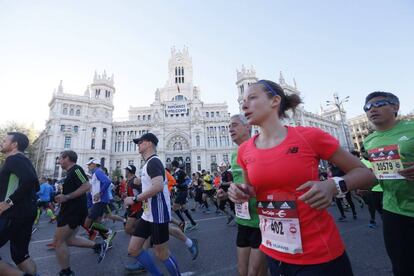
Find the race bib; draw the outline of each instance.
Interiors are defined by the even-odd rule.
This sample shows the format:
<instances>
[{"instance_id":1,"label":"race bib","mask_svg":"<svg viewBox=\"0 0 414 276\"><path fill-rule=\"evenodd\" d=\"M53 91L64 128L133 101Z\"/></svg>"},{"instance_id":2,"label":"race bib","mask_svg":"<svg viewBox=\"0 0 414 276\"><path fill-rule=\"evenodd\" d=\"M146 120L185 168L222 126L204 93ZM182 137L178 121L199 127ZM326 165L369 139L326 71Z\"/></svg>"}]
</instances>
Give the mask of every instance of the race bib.
<instances>
[{"instance_id":1,"label":"race bib","mask_svg":"<svg viewBox=\"0 0 414 276\"><path fill-rule=\"evenodd\" d=\"M148 201L146 200L145 199L142 203L142 207L144 212L147 212L148 210Z\"/></svg>"},{"instance_id":2,"label":"race bib","mask_svg":"<svg viewBox=\"0 0 414 276\"><path fill-rule=\"evenodd\" d=\"M399 149L398 145L385 146L385 147L368 150L369 158L370 162L372 163L374 172L378 180L397 179L406 179L398 173L398 171L404 169L400 158Z\"/></svg>"},{"instance_id":3,"label":"race bib","mask_svg":"<svg viewBox=\"0 0 414 276\"><path fill-rule=\"evenodd\" d=\"M241 204L238 203L236 204L235 205L236 216L241 219L243 219L250 220L251 218L249 211L249 203L248 201Z\"/></svg>"},{"instance_id":4,"label":"race bib","mask_svg":"<svg viewBox=\"0 0 414 276\"><path fill-rule=\"evenodd\" d=\"M260 220L260 226L262 237L262 245L270 249L285 253L294 254L303 253L300 230L300 227L295 196L288 193L282 193L278 192L273 194L269 194L265 200L259 200L258 198L257 208Z\"/></svg>"}]
</instances>

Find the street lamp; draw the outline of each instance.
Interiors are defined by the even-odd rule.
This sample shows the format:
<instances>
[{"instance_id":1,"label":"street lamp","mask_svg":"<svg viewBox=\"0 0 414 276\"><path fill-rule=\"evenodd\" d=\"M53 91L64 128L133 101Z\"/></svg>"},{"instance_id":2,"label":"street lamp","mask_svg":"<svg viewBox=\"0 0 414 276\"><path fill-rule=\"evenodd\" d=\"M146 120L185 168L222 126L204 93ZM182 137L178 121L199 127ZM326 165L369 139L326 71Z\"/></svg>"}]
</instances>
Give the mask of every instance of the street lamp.
<instances>
[{"instance_id":1,"label":"street lamp","mask_svg":"<svg viewBox=\"0 0 414 276\"><path fill-rule=\"evenodd\" d=\"M338 94L334 93L334 101L326 101L327 106L328 105L335 106L339 112L342 129L344 134L348 150L351 150L351 147L348 135L347 134L345 127L345 124L342 112L343 108L343 103L348 102L350 97L348 96L347 96L343 99L339 99L339 98Z\"/></svg>"}]
</instances>

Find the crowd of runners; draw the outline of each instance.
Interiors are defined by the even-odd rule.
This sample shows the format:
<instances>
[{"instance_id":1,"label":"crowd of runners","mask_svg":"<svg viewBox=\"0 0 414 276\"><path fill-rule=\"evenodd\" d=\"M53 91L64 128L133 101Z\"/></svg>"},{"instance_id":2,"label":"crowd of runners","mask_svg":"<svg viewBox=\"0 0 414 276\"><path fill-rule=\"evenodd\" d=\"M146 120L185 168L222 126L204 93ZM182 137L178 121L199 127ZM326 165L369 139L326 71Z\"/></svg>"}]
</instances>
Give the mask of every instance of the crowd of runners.
<instances>
[{"instance_id":1,"label":"crowd of runners","mask_svg":"<svg viewBox=\"0 0 414 276\"><path fill-rule=\"evenodd\" d=\"M43 177L39 179L30 161L24 154L29 142L27 136L18 132L7 133L0 150L7 157L0 170L0 248L9 242L10 254L15 266L9 264L0 258L0 275L38 275L35 262L31 259L28 248L32 234L36 231L40 216L45 211L50 223L57 224L53 241L47 246L55 252L60 271L55 271L61 276L75 275L74 270L82 270L70 261L70 246L92 249L90 254L96 254L98 264L103 261L117 232L107 227L104 220L118 221L130 237L129 245L125 245L125 254L133 257L135 261L125 266L126 272L147 272L151 275L163 275L153 256L158 258L170 275L180 275L180 267L168 245L170 235L177 238L190 253L193 261L199 256L198 241L186 236L200 228L191 213L197 209L206 214L214 211L219 215L226 215L228 226L237 225L236 250L238 275L353 275L352 267L336 224L326 209L335 202L340 212L339 221L347 220L344 209L350 207L354 219L358 219L354 199L361 208L366 204L370 214L369 228L377 228L376 212L381 217L386 251L391 261L394 275L414 275L414 266L410 253L414 245L414 133L414 121L398 121L399 100L396 95L386 92L374 92L367 95L363 109L376 130L365 139L363 150L350 152L340 147L337 139L318 128L284 126L282 120L302 102L297 94L287 95L279 85L269 80L261 80L249 86L243 96L242 113L231 116L229 124L230 137L239 148L231 155L231 163L221 163L216 172L203 171L187 174L178 161L172 161L172 168L165 168L157 153L158 138L151 132L133 140L145 163L139 170L132 164L124 168L124 177L110 178L98 160L92 159L85 164L77 164L77 153L70 150L62 151L58 162L65 172L65 178L58 181ZM260 126L260 133L251 137L251 125ZM330 163L327 170L321 169L322 159Z\"/></svg>"}]
</instances>

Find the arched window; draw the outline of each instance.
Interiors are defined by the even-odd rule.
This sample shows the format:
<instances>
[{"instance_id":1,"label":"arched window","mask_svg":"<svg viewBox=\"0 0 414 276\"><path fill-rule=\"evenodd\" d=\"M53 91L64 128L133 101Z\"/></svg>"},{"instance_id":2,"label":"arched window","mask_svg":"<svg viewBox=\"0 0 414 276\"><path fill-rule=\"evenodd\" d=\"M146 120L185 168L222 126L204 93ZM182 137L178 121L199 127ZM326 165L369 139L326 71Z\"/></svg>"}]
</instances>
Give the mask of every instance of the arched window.
<instances>
[{"instance_id":1,"label":"arched window","mask_svg":"<svg viewBox=\"0 0 414 276\"><path fill-rule=\"evenodd\" d=\"M80 110L78 108L76 111L76 116L80 116Z\"/></svg>"},{"instance_id":2,"label":"arched window","mask_svg":"<svg viewBox=\"0 0 414 276\"><path fill-rule=\"evenodd\" d=\"M71 108L69 113L70 115L74 115L74 109Z\"/></svg>"},{"instance_id":3,"label":"arched window","mask_svg":"<svg viewBox=\"0 0 414 276\"><path fill-rule=\"evenodd\" d=\"M184 76L184 67L181 67L181 71L183 76Z\"/></svg>"},{"instance_id":4,"label":"arched window","mask_svg":"<svg viewBox=\"0 0 414 276\"><path fill-rule=\"evenodd\" d=\"M105 150L106 148L106 139L102 139L102 150Z\"/></svg>"},{"instance_id":5,"label":"arched window","mask_svg":"<svg viewBox=\"0 0 414 276\"><path fill-rule=\"evenodd\" d=\"M66 107L64 108L63 109L63 114L66 115L67 115L68 111Z\"/></svg>"},{"instance_id":6,"label":"arched window","mask_svg":"<svg viewBox=\"0 0 414 276\"><path fill-rule=\"evenodd\" d=\"M105 167L105 158L102 157L100 163L102 168Z\"/></svg>"},{"instance_id":7,"label":"arched window","mask_svg":"<svg viewBox=\"0 0 414 276\"><path fill-rule=\"evenodd\" d=\"M91 140L91 148L92 150L95 149L95 140L93 137Z\"/></svg>"},{"instance_id":8,"label":"arched window","mask_svg":"<svg viewBox=\"0 0 414 276\"><path fill-rule=\"evenodd\" d=\"M96 133L96 127L93 127L92 129L92 133Z\"/></svg>"}]
</instances>

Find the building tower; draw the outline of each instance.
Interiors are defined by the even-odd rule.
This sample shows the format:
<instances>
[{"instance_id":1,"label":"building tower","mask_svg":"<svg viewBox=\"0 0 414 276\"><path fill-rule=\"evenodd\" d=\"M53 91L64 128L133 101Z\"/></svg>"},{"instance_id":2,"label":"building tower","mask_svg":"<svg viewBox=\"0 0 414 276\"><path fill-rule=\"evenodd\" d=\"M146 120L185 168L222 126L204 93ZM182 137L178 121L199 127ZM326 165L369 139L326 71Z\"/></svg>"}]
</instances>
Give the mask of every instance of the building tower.
<instances>
[{"instance_id":1,"label":"building tower","mask_svg":"<svg viewBox=\"0 0 414 276\"><path fill-rule=\"evenodd\" d=\"M242 110L242 106L243 94L246 89L253 83L257 82L258 80L256 76L256 72L252 65L250 69L246 69L244 65L242 65L242 67L240 71L237 70L237 79L236 84L238 91L238 98L239 108L241 112Z\"/></svg>"},{"instance_id":2,"label":"building tower","mask_svg":"<svg viewBox=\"0 0 414 276\"><path fill-rule=\"evenodd\" d=\"M114 108L113 103L113 97L115 93L114 82L114 75L108 77L105 71L100 75L95 72L92 84L90 86L90 103L88 115L88 120L86 123L86 136L85 151L89 155L84 157L87 159L92 158L100 160L103 167L109 165L110 152L112 141L111 137L112 129L112 116Z\"/></svg>"}]
</instances>

